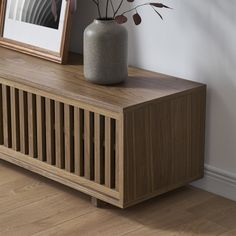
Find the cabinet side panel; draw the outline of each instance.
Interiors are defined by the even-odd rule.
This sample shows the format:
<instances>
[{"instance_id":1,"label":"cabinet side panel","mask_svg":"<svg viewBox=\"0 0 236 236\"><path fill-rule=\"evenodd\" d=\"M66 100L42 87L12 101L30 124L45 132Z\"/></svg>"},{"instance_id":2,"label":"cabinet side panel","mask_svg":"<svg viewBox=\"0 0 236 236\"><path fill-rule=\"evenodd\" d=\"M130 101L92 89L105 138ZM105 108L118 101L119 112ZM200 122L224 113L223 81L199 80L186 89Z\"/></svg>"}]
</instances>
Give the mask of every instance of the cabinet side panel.
<instances>
[{"instance_id":1,"label":"cabinet side panel","mask_svg":"<svg viewBox=\"0 0 236 236\"><path fill-rule=\"evenodd\" d=\"M201 88L198 92L192 94L191 105L191 151L192 163L190 171L191 173L197 175L201 175L203 178L204 172L204 165L205 143L205 129L206 109L206 87Z\"/></svg>"},{"instance_id":2,"label":"cabinet side panel","mask_svg":"<svg viewBox=\"0 0 236 236\"><path fill-rule=\"evenodd\" d=\"M174 141L175 135L173 132L174 130L171 126L173 119L171 119L172 105L170 101L164 101L164 102L151 105L150 108L150 117L152 117L150 120L150 128L151 126L150 135L150 139L151 139L150 143L151 155L150 157L152 160L153 165L152 166L154 173L153 172L152 192L159 188L164 188L171 183L172 175L170 175L171 171L170 172L171 168L175 168L174 164L172 157L173 153L173 149L172 142Z\"/></svg>"},{"instance_id":3,"label":"cabinet side panel","mask_svg":"<svg viewBox=\"0 0 236 236\"><path fill-rule=\"evenodd\" d=\"M124 119L124 135L125 155L124 160L125 182L125 206L128 206L168 191L185 184L195 179L203 177L204 151L205 121L205 86L194 90L190 93L156 102L140 107L137 109L125 112Z\"/></svg>"},{"instance_id":4,"label":"cabinet side panel","mask_svg":"<svg viewBox=\"0 0 236 236\"><path fill-rule=\"evenodd\" d=\"M150 121L149 107L142 107L134 111L129 112L124 115L124 153L124 177L125 175L124 183L125 187L124 194L124 199L125 203L134 200L152 192L152 180L151 178L153 169L151 168L152 162L150 150Z\"/></svg>"}]
</instances>

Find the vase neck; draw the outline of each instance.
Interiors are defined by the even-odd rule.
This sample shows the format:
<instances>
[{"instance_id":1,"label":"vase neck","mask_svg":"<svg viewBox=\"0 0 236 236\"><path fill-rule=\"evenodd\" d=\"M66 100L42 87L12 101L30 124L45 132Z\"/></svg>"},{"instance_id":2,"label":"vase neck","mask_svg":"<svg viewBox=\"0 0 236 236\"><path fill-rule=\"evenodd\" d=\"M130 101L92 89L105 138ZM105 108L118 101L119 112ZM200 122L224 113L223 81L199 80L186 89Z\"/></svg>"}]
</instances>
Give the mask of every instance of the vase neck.
<instances>
[{"instance_id":1,"label":"vase neck","mask_svg":"<svg viewBox=\"0 0 236 236\"><path fill-rule=\"evenodd\" d=\"M94 23L99 24L110 24L115 23L115 20L113 19L96 19L95 18Z\"/></svg>"}]
</instances>

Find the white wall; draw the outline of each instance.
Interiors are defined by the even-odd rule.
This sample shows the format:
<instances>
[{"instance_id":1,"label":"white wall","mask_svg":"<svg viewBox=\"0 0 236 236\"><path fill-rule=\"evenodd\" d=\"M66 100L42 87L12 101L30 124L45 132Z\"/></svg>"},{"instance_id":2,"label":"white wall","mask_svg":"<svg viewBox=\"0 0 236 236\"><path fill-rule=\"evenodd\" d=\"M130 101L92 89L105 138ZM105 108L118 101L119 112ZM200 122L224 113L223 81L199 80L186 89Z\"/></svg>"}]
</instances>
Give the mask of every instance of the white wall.
<instances>
[{"instance_id":1,"label":"white wall","mask_svg":"<svg viewBox=\"0 0 236 236\"><path fill-rule=\"evenodd\" d=\"M206 83L208 85L207 114L206 153L206 165L211 169L218 170L219 178L223 177L222 173L226 173L227 176L236 177L236 1L232 0L166 0L161 1L174 8L174 10L161 10L165 19L163 22L158 17L151 9L145 8L139 12L143 17L143 24L137 27L134 26L132 20L126 25L129 31L129 64L147 69ZM71 49L78 52L82 52L82 35L83 29L93 18L93 6L89 0L79 0L79 12L75 17L73 32ZM208 190L216 192L213 187L209 187L207 176L205 180L197 183L198 185ZM141 0L136 0L136 3L145 2ZM236 187L236 180L231 188ZM225 195L221 192L227 191L223 189L219 193Z\"/></svg>"}]
</instances>

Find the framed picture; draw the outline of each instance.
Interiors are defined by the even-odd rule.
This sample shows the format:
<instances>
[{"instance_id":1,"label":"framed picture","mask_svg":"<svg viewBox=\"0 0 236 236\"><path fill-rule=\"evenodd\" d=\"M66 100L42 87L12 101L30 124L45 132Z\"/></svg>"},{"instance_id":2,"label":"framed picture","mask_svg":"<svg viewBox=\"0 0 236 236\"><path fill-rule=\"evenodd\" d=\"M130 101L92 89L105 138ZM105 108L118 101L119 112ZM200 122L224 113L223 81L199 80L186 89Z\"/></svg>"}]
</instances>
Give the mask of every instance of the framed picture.
<instances>
[{"instance_id":1,"label":"framed picture","mask_svg":"<svg viewBox=\"0 0 236 236\"><path fill-rule=\"evenodd\" d=\"M0 0L0 46L8 48L45 59L59 63L64 64L66 63L67 59L69 44L69 37L71 25L71 21L70 0Z\"/></svg>"}]
</instances>

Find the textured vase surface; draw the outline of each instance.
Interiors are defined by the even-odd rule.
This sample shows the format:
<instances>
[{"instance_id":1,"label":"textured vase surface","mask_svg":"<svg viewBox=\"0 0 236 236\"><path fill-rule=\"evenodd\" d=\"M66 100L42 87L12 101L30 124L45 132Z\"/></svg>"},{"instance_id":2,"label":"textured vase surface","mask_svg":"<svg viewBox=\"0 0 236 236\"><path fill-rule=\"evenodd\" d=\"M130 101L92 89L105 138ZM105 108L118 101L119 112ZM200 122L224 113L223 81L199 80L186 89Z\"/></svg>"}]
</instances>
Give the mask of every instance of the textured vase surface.
<instances>
[{"instance_id":1,"label":"textured vase surface","mask_svg":"<svg viewBox=\"0 0 236 236\"><path fill-rule=\"evenodd\" d=\"M128 34L126 29L122 26L118 24L113 20L94 20L94 22L87 27L84 32L84 72L85 78L89 81L94 83L108 85L120 83L126 80L128 76L127 52L128 50Z\"/></svg>"}]
</instances>

